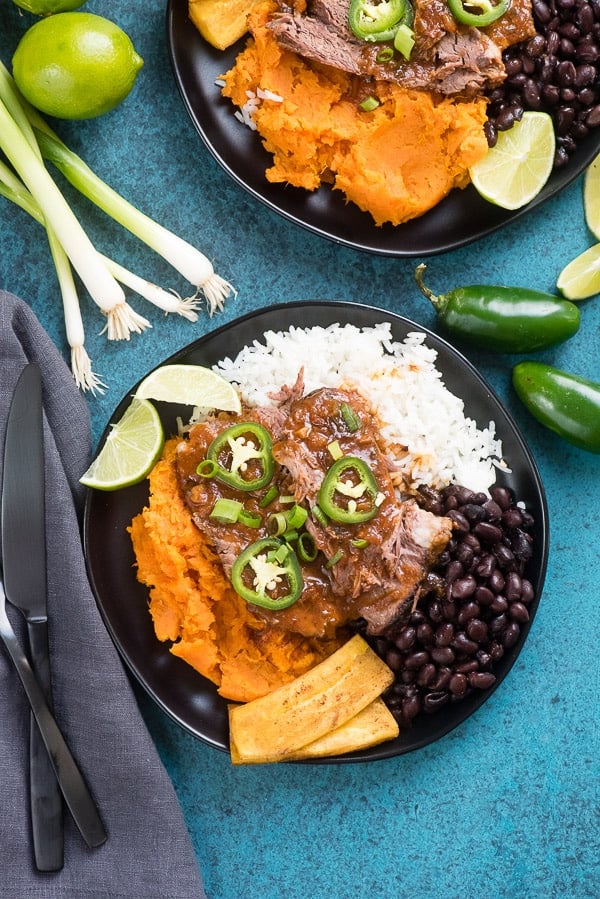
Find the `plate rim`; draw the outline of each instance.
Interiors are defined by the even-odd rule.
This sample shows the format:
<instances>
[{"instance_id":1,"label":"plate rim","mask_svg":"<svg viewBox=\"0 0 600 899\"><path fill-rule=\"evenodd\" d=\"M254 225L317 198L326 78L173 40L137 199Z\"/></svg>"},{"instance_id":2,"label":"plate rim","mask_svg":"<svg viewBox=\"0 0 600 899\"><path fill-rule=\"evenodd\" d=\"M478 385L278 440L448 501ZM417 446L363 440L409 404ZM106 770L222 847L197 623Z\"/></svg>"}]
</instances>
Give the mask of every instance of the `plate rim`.
<instances>
[{"instance_id":1,"label":"plate rim","mask_svg":"<svg viewBox=\"0 0 600 899\"><path fill-rule=\"evenodd\" d=\"M433 256L459 249L491 235L518 220L555 197L576 180L600 151L600 127L591 130L589 135L581 142L566 168L555 170L544 188L530 203L516 210L504 210L482 199L471 184L461 190L456 188L434 208L423 215L399 226L384 225L383 229L376 227L368 213L363 213L351 202L345 208L352 208L352 214L364 217L373 234L391 234L390 240L382 242L346 237L339 229L310 221L307 214L294 213L286 202L286 191L303 191L281 184L269 184L265 177L262 185L254 186L245 179L244 173L224 157L214 144L190 98L190 93L183 71L182 59L176 50L175 31L185 22L194 40L205 49L205 55L221 52L225 55L241 50L246 36L224 51L217 51L205 42L187 15L187 0L168 0L165 19L168 52L173 76L184 107L195 130L212 157L235 183L272 212L306 231L344 247L380 256L395 258L414 258L418 256ZM417 222L427 232L427 223L435 222L438 216L443 223L449 209L451 218L453 204L465 197L476 212L475 219L483 210L489 221L479 230L458 236L452 235L452 223L450 219L444 240L412 247L403 242L403 235L408 235ZM325 196L325 191L333 192L323 184L312 196ZM395 237L399 235L401 245L395 245ZM269 197L271 191L278 199Z\"/></svg>"},{"instance_id":2,"label":"plate rim","mask_svg":"<svg viewBox=\"0 0 600 899\"><path fill-rule=\"evenodd\" d=\"M436 743L470 719L491 697L508 676L528 638L543 591L547 570L549 550L549 515L547 497L538 466L514 418L485 378L464 354L443 337L428 328L401 314L369 304L338 300L319 300L313 299L281 303L252 310L197 338L156 364L127 391L115 407L99 440L94 455L99 452L111 429L111 424L121 416L135 389L148 374L158 368L179 361L232 329L236 329L263 317L298 310L327 308L333 311L344 310L349 316L357 309L364 315L381 317L383 321L397 322L402 327L424 333L427 341L433 341L437 352L441 349L467 370L493 403L500 409L525 460L532 478L532 488L540 506L536 527L543 538L540 550L538 584L527 629L513 648L503 658L503 674L492 686L474 697L470 710L441 727L434 739L425 735L407 747L395 746L393 741L353 753L299 762L297 764L333 764L384 760L413 752ZM90 585L102 619L124 664L149 697L166 715L186 732L202 742L229 755L229 747L221 741L201 732L173 710L151 685L148 678L130 656L99 595L95 574L90 562L90 537L91 507L100 492L86 488L82 528L84 557ZM312 327L309 321L291 322L286 327ZM196 672L207 689L215 686ZM160 649L169 654L168 644L160 644ZM218 697L218 703L227 703L222 697ZM371 327L374 321L360 327ZM453 708L463 708L461 703Z\"/></svg>"}]
</instances>

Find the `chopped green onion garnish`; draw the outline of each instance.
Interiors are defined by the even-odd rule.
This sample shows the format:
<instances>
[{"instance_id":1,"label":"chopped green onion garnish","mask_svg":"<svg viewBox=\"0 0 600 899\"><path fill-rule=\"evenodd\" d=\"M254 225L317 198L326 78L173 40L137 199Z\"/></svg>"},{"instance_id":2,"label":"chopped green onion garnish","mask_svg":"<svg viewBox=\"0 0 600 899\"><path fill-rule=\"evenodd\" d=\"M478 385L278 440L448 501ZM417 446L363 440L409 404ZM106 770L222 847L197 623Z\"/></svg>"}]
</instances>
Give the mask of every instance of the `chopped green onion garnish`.
<instances>
[{"instance_id":1,"label":"chopped green onion garnish","mask_svg":"<svg viewBox=\"0 0 600 899\"><path fill-rule=\"evenodd\" d=\"M254 528L258 528L261 523L261 516L257 514L247 511L249 510L241 509L238 516L238 522L248 527Z\"/></svg>"},{"instance_id":2,"label":"chopped green onion garnish","mask_svg":"<svg viewBox=\"0 0 600 899\"><path fill-rule=\"evenodd\" d=\"M279 499L280 503L283 504L291 504L295 502L295 496L293 495L281 495Z\"/></svg>"},{"instance_id":3,"label":"chopped green onion garnish","mask_svg":"<svg viewBox=\"0 0 600 899\"><path fill-rule=\"evenodd\" d=\"M273 559L279 563L283 563L286 559L290 552L290 548L286 545L282 544L277 551L273 552Z\"/></svg>"},{"instance_id":4,"label":"chopped green onion garnish","mask_svg":"<svg viewBox=\"0 0 600 899\"><path fill-rule=\"evenodd\" d=\"M226 524L233 524L237 522L241 511L243 507L241 502L229 499L219 498L216 502L211 512L209 517Z\"/></svg>"},{"instance_id":5,"label":"chopped green onion garnish","mask_svg":"<svg viewBox=\"0 0 600 899\"><path fill-rule=\"evenodd\" d=\"M268 526L269 534L274 537L283 535L287 529L288 525L287 519L285 513L279 512L271 515L268 520Z\"/></svg>"},{"instance_id":6,"label":"chopped green onion garnish","mask_svg":"<svg viewBox=\"0 0 600 899\"><path fill-rule=\"evenodd\" d=\"M279 494L278 488L274 485L271 486L266 493L259 502L259 507L264 508L276 499Z\"/></svg>"},{"instance_id":7,"label":"chopped green onion garnish","mask_svg":"<svg viewBox=\"0 0 600 899\"><path fill-rule=\"evenodd\" d=\"M378 53L376 58L378 63L382 63L390 61L394 55L394 50L390 47L385 47Z\"/></svg>"},{"instance_id":8,"label":"chopped green onion garnish","mask_svg":"<svg viewBox=\"0 0 600 899\"><path fill-rule=\"evenodd\" d=\"M351 544L355 547L361 549L365 548L369 545L367 540L362 538L357 538L359 539L352 539Z\"/></svg>"},{"instance_id":9,"label":"chopped green onion garnish","mask_svg":"<svg viewBox=\"0 0 600 899\"><path fill-rule=\"evenodd\" d=\"M316 505L311 508L311 512L312 516L319 525L324 528L328 526L328 520L326 516L318 505Z\"/></svg>"},{"instance_id":10,"label":"chopped green onion garnish","mask_svg":"<svg viewBox=\"0 0 600 899\"><path fill-rule=\"evenodd\" d=\"M335 461L342 457L343 453L338 441L333 441L327 447L330 454L334 461Z\"/></svg>"},{"instance_id":11,"label":"chopped green onion garnish","mask_svg":"<svg viewBox=\"0 0 600 899\"><path fill-rule=\"evenodd\" d=\"M344 554L340 548L328 561L325 567L328 569L332 568L335 565L341 560Z\"/></svg>"},{"instance_id":12,"label":"chopped green onion garnish","mask_svg":"<svg viewBox=\"0 0 600 899\"><path fill-rule=\"evenodd\" d=\"M214 461L209 459L205 459L199 463L196 469L196 473L201 476L206 478L210 478L214 477L219 468L218 464Z\"/></svg>"},{"instance_id":13,"label":"chopped green onion garnish","mask_svg":"<svg viewBox=\"0 0 600 899\"><path fill-rule=\"evenodd\" d=\"M367 112L373 111L375 109L380 105L379 100L371 95L359 104L361 110Z\"/></svg>"},{"instance_id":14,"label":"chopped green onion garnish","mask_svg":"<svg viewBox=\"0 0 600 899\"><path fill-rule=\"evenodd\" d=\"M318 555L318 550L312 537L309 533L305 531L299 535L298 539L297 552L301 560L307 562L314 561Z\"/></svg>"},{"instance_id":15,"label":"chopped green onion garnish","mask_svg":"<svg viewBox=\"0 0 600 899\"><path fill-rule=\"evenodd\" d=\"M353 408L347 403L341 403L340 410L345 423L351 433L353 433L359 429L361 424L360 418Z\"/></svg>"},{"instance_id":16,"label":"chopped green onion garnish","mask_svg":"<svg viewBox=\"0 0 600 899\"><path fill-rule=\"evenodd\" d=\"M398 27L394 40L394 45L397 51L399 52L408 60L410 59L411 53L415 43L414 32L408 25L403 24Z\"/></svg>"},{"instance_id":17,"label":"chopped green onion garnish","mask_svg":"<svg viewBox=\"0 0 600 899\"><path fill-rule=\"evenodd\" d=\"M296 529L301 527L305 522L308 516L307 510L297 504L296 503L286 515L287 523L288 528Z\"/></svg>"}]
</instances>

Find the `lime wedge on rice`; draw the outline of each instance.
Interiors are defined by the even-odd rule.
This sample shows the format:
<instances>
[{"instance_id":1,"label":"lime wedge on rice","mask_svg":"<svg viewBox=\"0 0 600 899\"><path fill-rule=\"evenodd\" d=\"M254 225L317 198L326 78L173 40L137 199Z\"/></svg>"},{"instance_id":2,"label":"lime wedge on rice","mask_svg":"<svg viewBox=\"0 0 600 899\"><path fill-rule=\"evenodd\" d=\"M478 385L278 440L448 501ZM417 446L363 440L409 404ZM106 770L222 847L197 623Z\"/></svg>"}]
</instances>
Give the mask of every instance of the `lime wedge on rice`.
<instances>
[{"instance_id":1,"label":"lime wedge on rice","mask_svg":"<svg viewBox=\"0 0 600 899\"><path fill-rule=\"evenodd\" d=\"M557 287L567 299L574 300L584 299L600 293L600 244L595 244L571 261L561 272L557 281Z\"/></svg>"},{"instance_id":2,"label":"lime wedge on rice","mask_svg":"<svg viewBox=\"0 0 600 899\"><path fill-rule=\"evenodd\" d=\"M205 409L213 409L239 413L241 409L240 397L236 387L219 374L206 367L191 365L176 364L159 367L149 374L141 383L134 394L139 399L149 399L193 406Z\"/></svg>"},{"instance_id":3,"label":"lime wedge on rice","mask_svg":"<svg viewBox=\"0 0 600 899\"><path fill-rule=\"evenodd\" d=\"M589 229L596 238L600 241L600 154L592 162L587 169L584 176L583 193L584 212L586 223Z\"/></svg>"},{"instance_id":4,"label":"lime wedge on rice","mask_svg":"<svg viewBox=\"0 0 600 899\"><path fill-rule=\"evenodd\" d=\"M100 490L111 491L138 483L144 479L159 458L164 442L164 433L161 421L157 411L150 401L134 398L120 420L112 425L102 449L80 480L83 485Z\"/></svg>"},{"instance_id":5,"label":"lime wedge on rice","mask_svg":"<svg viewBox=\"0 0 600 899\"><path fill-rule=\"evenodd\" d=\"M490 203L509 210L518 209L533 200L545 185L552 171L555 153L555 134L552 119L546 112L525 111L520 121L516 122L510 130L499 133L496 145L488 150L487 155L473 165L469 171L472 183L480 195Z\"/></svg>"}]
</instances>

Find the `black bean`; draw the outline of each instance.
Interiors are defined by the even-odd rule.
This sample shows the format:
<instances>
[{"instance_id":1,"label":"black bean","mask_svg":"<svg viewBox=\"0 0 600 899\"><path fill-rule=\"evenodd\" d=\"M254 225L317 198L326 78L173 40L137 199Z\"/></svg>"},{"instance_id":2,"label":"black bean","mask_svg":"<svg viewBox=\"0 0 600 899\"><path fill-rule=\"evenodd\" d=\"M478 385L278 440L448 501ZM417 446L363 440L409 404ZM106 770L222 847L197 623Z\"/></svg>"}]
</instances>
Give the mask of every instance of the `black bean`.
<instances>
[{"instance_id":1,"label":"black bean","mask_svg":"<svg viewBox=\"0 0 600 899\"><path fill-rule=\"evenodd\" d=\"M414 719L420 712L422 708L422 701L419 695L415 694L406 698L402 703L402 716L408 721Z\"/></svg>"},{"instance_id":2,"label":"black bean","mask_svg":"<svg viewBox=\"0 0 600 899\"><path fill-rule=\"evenodd\" d=\"M514 602L509 605L508 612L509 616L518 623L524 623L528 621L530 617L526 606L520 602Z\"/></svg>"},{"instance_id":3,"label":"black bean","mask_svg":"<svg viewBox=\"0 0 600 899\"><path fill-rule=\"evenodd\" d=\"M433 691L437 691L444 690L447 686L452 675L452 672L450 668L444 666L439 669L437 677L433 684L431 686Z\"/></svg>"},{"instance_id":4,"label":"black bean","mask_svg":"<svg viewBox=\"0 0 600 899\"><path fill-rule=\"evenodd\" d=\"M552 19L552 13L549 6L542 0L533 0L533 8L536 18L543 24L547 24Z\"/></svg>"},{"instance_id":5,"label":"black bean","mask_svg":"<svg viewBox=\"0 0 600 899\"><path fill-rule=\"evenodd\" d=\"M395 639L396 646L401 650L407 650L411 648L415 641L416 637L416 628L409 626L402 629Z\"/></svg>"},{"instance_id":6,"label":"black bean","mask_svg":"<svg viewBox=\"0 0 600 899\"><path fill-rule=\"evenodd\" d=\"M480 613L480 607L478 603L474 601L469 601L462 606L457 615L457 621L459 625L465 625L470 620L477 617Z\"/></svg>"},{"instance_id":7,"label":"black bean","mask_svg":"<svg viewBox=\"0 0 600 899\"><path fill-rule=\"evenodd\" d=\"M513 602L521 597L522 585L521 578L517 572L512 571L506 575L505 586L505 594L508 601Z\"/></svg>"},{"instance_id":8,"label":"black bean","mask_svg":"<svg viewBox=\"0 0 600 899\"><path fill-rule=\"evenodd\" d=\"M482 606L490 606L494 600L496 593L495 595L487 586L483 586L478 587L475 593L475 597L478 603Z\"/></svg>"},{"instance_id":9,"label":"black bean","mask_svg":"<svg viewBox=\"0 0 600 899\"><path fill-rule=\"evenodd\" d=\"M528 605L533 601L534 597L534 591L533 586L529 580L522 578L522 590L520 599L523 604Z\"/></svg>"},{"instance_id":10,"label":"black bean","mask_svg":"<svg viewBox=\"0 0 600 899\"><path fill-rule=\"evenodd\" d=\"M505 596L501 594L497 594L490 605L490 610L494 613L499 614L505 612L508 608L508 602Z\"/></svg>"},{"instance_id":11,"label":"black bean","mask_svg":"<svg viewBox=\"0 0 600 899\"><path fill-rule=\"evenodd\" d=\"M454 667L455 673L468 674L479 669L479 661L475 658L466 661L458 662Z\"/></svg>"},{"instance_id":12,"label":"black bean","mask_svg":"<svg viewBox=\"0 0 600 899\"><path fill-rule=\"evenodd\" d=\"M465 654L470 655L475 653L479 647L477 643L469 638L465 632L461 631L457 633L452 642L452 647L458 651Z\"/></svg>"},{"instance_id":13,"label":"black bean","mask_svg":"<svg viewBox=\"0 0 600 899\"><path fill-rule=\"evenodd\" d=\"M471 574L454 581L452 585L452 598L458 600L465 600L473 595L477 586L477 582Z\"/></svg>"},{"instance_id":14,"label":"black bean","mask_svg":"<svg viewBox=\"0 0 600 899\"><path fill-rule=\"evenodd\" d=\"M400 669L403 658L400 652L393 650L389 650L385 655L385 661L388 666L394 671L398 671Z\"/></svg>"},{"instance_id":15,"label":"black bean","mask_svg":"<svg viewBox=\"0 0 600 899\"><path fill-rule=\"evenodd\" d=\"M501 642L495 641L491 641L489 645L489 652L491 657L493 661L497 661L503 657L504 653L504 647Z\"/></svg>"},{"instance_id":16,"label":"black bean","mask_svg":"<svg viewBox=\"0 0 600 899\"><path fill-rule=\"evenodd\" d=\"M419 670L417 675L416 682L419 686L428 687L433 683L437 675L437 670L435 665L430 662L422 666Z\"/></svg>"},{"instance_id":17,"label":"black bean","mask_svg":"<svg viewBox=\"0 0 600 899\"><path fill-rule=\"evenodd\" d=\"M473 530L475 534L481 541L490 544L498 543L502 538L502 531L500 527L490 522L481 521L476 524Z\"/></svg>"},{"instance_id":18,"label":"black bean","mask_svg":"<svg viewBox=\"0 0 600 899\"><path fill-rule=\"evenodd\" d=\"M466 632L469 638L479 644L483 643L487 639L488 633L488 625L482 620L477 618L473 618L466 624Z\"/></svg>"},{"instance_id":19,"label":"black bean","mask_svg":"<svg viewBox=\"0 0 600 899\"><path fill-rule=\"evenodd\" d=\"M428 645L434 641L434 631L430 623L425 621L417 626L417 638L422 645Z\"/></svg>"},{"instance_id":20,"label":"black bean","mask_svg":"<svg viewBox=\"0 0 600 899\"><path fill-rule=\"evenodd\" d=\"M469 685L472 687L480 689L487 689L495 683L496 679L495 675L489 672L473 672L468 675Z\"/></svg>"},{"instance_id":21,"label":"black bean","mask_svg":"<svg viewBox=\"0 0 600 899\"><path fill-rule=\"evenodd\" d=\"M426 694L423 705L424 705L424 710L428 712L434 712L443 706L446 705L449 700L449 694L445 691L437 691Z\"/></svg>"},{"instance_id":22,"label":"black bean","mask_svg":"<svg viewBox=\"0 0 600 899\"><path fill-rule=\"evenodd\" d=\"M490 490L490 494L492 498L500 507L503 511L507 511L511 507L512 499L510 491L506 487L494 486Z\"/></svg>"},{"instance_id":23,"label":"black bean","mask_svg":"<svg viewBox=\"0 0 600 899\"><path fill-rule=\"evenodd\" d=\"M435 632L435 644L439 647L445 647L450 645L454 637L454 625L450 622L445 622L438 627Z\"/></svg>"},{"instance_id":24,"label":"black bean","mask_svg":"<svg viewBox=\"0 0 600 899\"><path fill-rule=\"evenodd\" d=\"M467 691L469 684L468 677L461 673L455 673L450 679L448 686L449 691L456 696L463 696Z\"/></svg>"},{"instance_id":25,"label":"black bean","mask_svg":"<svg viewBox=\"0 0 600 899\"><path fill-rule=\"evenodd\" d=\"M505 647L508 648L512 647L517 641L520 635L520 625L515 621L508 624L504 632L502 640Z\"/></svg>"},{"instance_id":26,"label":"black bean","mask_svg":"<svg viewBox=\"0 0 600 899\"><path fill-rule=\"evenodd\" d=\"M506 628L508 623L508 619L507 614L503 612L495 616L490 620L489 624L489 628L491 633L496 636L500 635L504 632Z\"/></svg>"},{"instance_id":27,"label":"black bean","mask_svg":"<svg viewBox=\"0 0 600 899\"><path fill-rule=\"evenodd\" d=\"M481 557L475 570L476 575L481 578L488 579L496 568L496 559L493 553L489 553Z\"/></svg>"},{"instance_id":28,"label":"black bean","mask_svg":"<svg viewBox=\"0 0 600 899\"><path fill-rule=\"evenodd\" d=\"M408 669L419 669L425 664L429 662L430 657L428 652L424 651L417 651L419 652L410 653L404 660L404 667Z\"/></svg>"},{"instance_id":29,"label":"black bean","mask_svg":"<svg viewBox=\"0 0 600 899\"><path fill-rule=\"evenodd\" d=\"M414 718L425 711L431 714L448 703L460 702L473 688L484 689L495 682L494 667L506 651L518 641L522 627L530 618L528 607L534 600L533 584L523 573L532 551L532 529L535 523L525 508L515 504L511 492L505 488L494 487L487 496L453 484L442 491L421 494L421 503L445 511L449 506L462 531L456 530L424 586L422 598L392 639L382 637L372 638L372 645L394 670L395 681L384 697L401 727L410 727Z\"/></svg>"},{"instance_id":30,"label":"black bean","mask_svg":"<svg viewBox=\"0 0 600 899\"><path fill-rule=\"evenodd\" d=\"M440 646L436 647L432 647L430 651L430 657L437 664L446 666L452 664L455 659L455 651L449 646Z\"/></svg>"},{"instance_id":31,"label":"black bean","mask_svg":"<svg viewBox=\"0 0 600 899\"><path fill-rule=\"evenodd\" d=\"M470 529L470 524L468 518L458 509L453 509L448 512L448 517L452 520L455 529L460 533L467 533Z\"/></svg>"}]
</instances>

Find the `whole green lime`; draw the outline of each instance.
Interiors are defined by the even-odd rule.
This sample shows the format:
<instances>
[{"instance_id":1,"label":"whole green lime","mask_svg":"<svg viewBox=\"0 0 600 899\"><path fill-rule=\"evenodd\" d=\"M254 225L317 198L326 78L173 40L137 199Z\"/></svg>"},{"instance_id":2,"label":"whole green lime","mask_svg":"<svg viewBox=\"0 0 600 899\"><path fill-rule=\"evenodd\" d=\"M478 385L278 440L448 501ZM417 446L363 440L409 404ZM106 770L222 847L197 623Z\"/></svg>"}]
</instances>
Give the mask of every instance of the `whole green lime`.
<instances>
[{"instance_id":1,"label":"whole green lime","mask_svg":"<svg viewBox=\"0 0 600 899\"><path fill-rule=\"evenodd\" d=\"M129 36L113 22L103 17L88 12L65 12L49 16L37 22L24 34L15 51L12 62L14 79L23 96L37 109L53 117L64 119L87 119L105 114L121 103L131 91L143 61L136 51Z\"/></svg>"},{"instance_id":2,"label":"whole green lime","mask_svg":"<svg viewBox=\"0 0 600 899\"><path fill-rule=\"evenodd\" d=\"M87 0L12 0L16 5L36 15L45 16L61 12L77 9L84 5Z\"/></svg>"}]
</instances>

